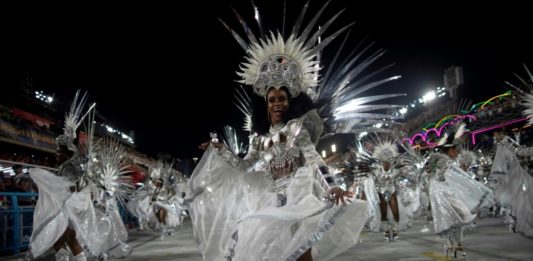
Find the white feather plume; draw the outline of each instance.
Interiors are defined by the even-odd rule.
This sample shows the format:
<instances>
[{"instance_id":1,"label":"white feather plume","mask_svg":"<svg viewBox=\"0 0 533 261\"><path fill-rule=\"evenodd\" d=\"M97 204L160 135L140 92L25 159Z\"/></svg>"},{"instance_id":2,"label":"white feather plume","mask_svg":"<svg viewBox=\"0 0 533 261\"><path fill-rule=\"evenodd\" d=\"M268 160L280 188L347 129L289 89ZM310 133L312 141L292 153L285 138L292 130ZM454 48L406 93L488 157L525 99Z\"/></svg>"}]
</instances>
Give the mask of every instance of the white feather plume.
<instances>
[{"instance_id":1,"label":"white feather plume","mask_svg":"<svg viewBox=\"0 0 533 261\"><path fill-rule=\"evenodd\" d=\"M521 113L530 119L528 119L528 124L533 124L533 92L529 92L531 93L526 93L522 98L522 105L526 107L526 109Z\"/></svg>"},{"instance_id":2,"label":"white feather plume","mask_svg":"<svg viewBox=\"0 0 533 261\"><path fill-rule=\"evenodd\" d=\"M465 123L461 123L457 129L454 136L454 143L456 142L465 134L466 130L466 125Z\"/></svg>"},{"instance_id":3,"label":"white feather plume","mask_svg":"<svg viewBox=\"0 0 533 261\"><path fill-rule=\"evenodd\" d=\"M83 116L81 115L84 107L87 100L87 92L85 92L81 98L79 98L80 90L77 90L74 99L68 112L65 116L64 128L64 132L69 138L76 139L76 131L90 111L95 108L95 103L93 103Z\"/></svg>"},{"instance_id":4,"label":"white feather plume","mask_svg":"<svg viewBox=\"0 0 533 261\"><path fill-rule=\"evenodd\" d=\"M71 105L70 109L65 116L64 127L64 132L69 138L74 139L76 138L76 131L81 121L80 116L86 101L86 93L82 96L80 100L78 101L80 93L79 89L75 95L74 99Z\"/></svg>"},{"instance_id":5,"label":"white feather plume","mask_svg":"<svg viewBox=\"0 0 533 261\"><path fill-rule=\"evenodd\" d=\"M444 133L444 134L439 141L438 140L437 146L441 146L445 145L449 136L448 133Z\"/></svg>"},{"instance_id":6,"label":"white feather plume","mask_svg":"<svg viewBox=\"0 0 533 261\"><path fill-rule=\"evenodd\" d=\"M244 117L243 131L244 130L248 132L252 132L252 116L250 114L246 114Z\"/></svg>"},{"instance_id":7,"label":"white feather plume","mask_svg":"<svg viewBox=\"0 0 533 261\"><path fill-rule=\"evenodd\" d=\"M457 145L459 142L462 136L465 134L466 130L466 124L464 123L460 123L459 125L455 125L455 126L447 130L442 136L437 143L438 146L449 145ZM450 135L453 135L453 140L449 141Z\"/></svg>"},{"instance_id":8,"label":"white feather plume","mask_svg":"<svg viewBox=\"0 0 533 261\"><path fill-rule=\"evenodd\" d=\"M241 87L236 90L236 94L234 96L236 101L235 102L236 107L244 114L244 119L243 130L247 131L248 132L252 132L253 127L252 124L252 103L251 98L241 84L238 86Z\"/></svg>"}]
</instances>

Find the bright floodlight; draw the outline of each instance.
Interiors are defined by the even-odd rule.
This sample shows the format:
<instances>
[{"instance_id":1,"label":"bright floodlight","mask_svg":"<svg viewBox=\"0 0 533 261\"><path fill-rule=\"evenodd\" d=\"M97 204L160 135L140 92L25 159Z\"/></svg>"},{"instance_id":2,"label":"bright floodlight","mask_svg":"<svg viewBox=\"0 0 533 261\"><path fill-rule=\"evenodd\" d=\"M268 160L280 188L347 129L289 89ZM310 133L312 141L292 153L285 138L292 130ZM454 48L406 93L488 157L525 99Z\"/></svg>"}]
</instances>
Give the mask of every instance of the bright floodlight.
<instances>
[{"instance_id":1,"label":"bright floodlight","mask_svg":"<svg viewBox=\"0 0 533 261\"><path fill-rule=\"evenodd\" d=\"M334 154L336 151L336 146L337 145L333 144L331 146L331 150Z\"/></svg>"},{"instance_id":2,"label":"bright floodlight","mask_svg":"<svg viewBox=\"0 0 533 261\"><path fill-rule=\"evenodd\" d=\"M431 91L427 93L422 97L422 100L426 103L434 99L435 99L436 95L434 91Z\"/></svg>"},{"instance_id":3,"label":"bright floodlight","mask_svg":"<svg viewBox=\"0 0 533 261\"><path fill-rule=\"evenodd\" d=\"M322 157L325 158L326 158L326 152L324 149L322 152Z\"/></svg>"},{"instance_id":4,"label":"bright floodlight","mask_svg":"<svg viewBox=\"0 0 533 261\"><path fill-rule=\"evenodd\" d=\"M402 114L408 113L406 112L408 111L407 108L403 107L405 108L402 108L398 111Z\"/></svg>"}]
</instances>

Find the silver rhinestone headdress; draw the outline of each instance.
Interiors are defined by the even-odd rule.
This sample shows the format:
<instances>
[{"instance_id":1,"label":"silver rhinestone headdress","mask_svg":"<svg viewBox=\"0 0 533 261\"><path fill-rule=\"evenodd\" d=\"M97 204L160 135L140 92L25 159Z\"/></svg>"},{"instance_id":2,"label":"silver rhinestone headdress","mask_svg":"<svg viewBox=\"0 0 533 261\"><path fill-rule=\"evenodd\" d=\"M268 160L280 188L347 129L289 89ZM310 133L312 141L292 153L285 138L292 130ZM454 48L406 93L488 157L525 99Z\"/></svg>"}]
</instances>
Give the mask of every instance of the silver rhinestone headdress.
<instances>
[{"instance_id":1,"label":"silver rhinestone headdress","mask_svg":"<svg viewBox=\"0 0 533 261\"><path fill-rule=\"evenodd\" d=\"M272 32L270 37L266 37L266 42L261 40L261 43L253 43L247 51L248 55L245 62L241 63L240 70L237 74L243 78L238 82L249 85L252 85L256 94L265 97L269 88L273 87L278 88L285 87L289 90L291 97L295 97L304 92L310 87L316 87L318 84L318 74L319 68L316 59L317 52L310 48L304 47L304 42L299 38L292 36L285 42L279 33L275 36Z\"/></svg>"},{"instance_id":2,"label":"silver rhinestone headdress","mask_svg":"<svg viewBox=\"0 0 533 261\"><path fill-rule=\"evenodd\" d=\"M259 74L257 79L253 86L256 93L264 97L269 87L274 87L278 89L284 86L288 88L292 97L298 96L301 90L301 71L298 63L289 57L282 55L273 55L261 64Z\"/></svg>"}]
</instances>

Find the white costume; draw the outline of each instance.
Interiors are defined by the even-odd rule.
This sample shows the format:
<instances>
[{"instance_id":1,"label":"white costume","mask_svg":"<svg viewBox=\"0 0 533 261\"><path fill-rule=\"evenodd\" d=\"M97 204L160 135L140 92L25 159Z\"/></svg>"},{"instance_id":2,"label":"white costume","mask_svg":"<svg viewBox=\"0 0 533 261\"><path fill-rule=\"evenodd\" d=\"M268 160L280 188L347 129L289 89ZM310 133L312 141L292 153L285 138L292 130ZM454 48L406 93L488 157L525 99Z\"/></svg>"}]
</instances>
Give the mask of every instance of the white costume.
<instances>
[{"instance_id":1,"label":"white costume","mask_svg":"<svg viewBox=\"0 0 533 261\"><path fill-rule=\"evenodd\" d=\"M188 201L196 237L205 260L220 260L224 257L234 260L295 260L310 250L315 260L329 260L356 244L360 232L367 219L367 203L360 200L338 206L324 199L327 190L336 183L315 147L323 131L324 121L337 132L352 132L352 128L365 128L373 124L368 120L375 117L392 118L390 114L379 114L375 110L394 107L390 105L370 105L369 102L397 96L399 94L391 94L368 97L358 97L360 93L397 77L366 83L366 79L355 79L361 70L379 56L374 54L355 67L348 59L338 62L341 69L333 71L333 64L319 83L319 52L348 27L342 29L318 41L335 18L331 19L313 34L316 18L301 32L300 26L307 7L305 6L290 35L286 38L279 33L264 34L262 27L258 40L244 20L240 20L250 44L225 24L247 54L246 61L242 63L238 74L243 84L252 85L255 93L265 99L271 88L284 90L290 101L295 100L300 95L306 95L317 105L317 109L294 116L286 122L270 126L270 130L261 130L264 134L252 136L247 154L242 160L225 148L215 149L211 147L205 152L190 180L191 196ZM261 27L259 10L254 6L255 16ZM255 127L248 124L249 129L254 133Z\"/></svg>"},{"instance_id":2,"label":"white costume","mask_svg":"<svg viewBox=\"0 0 533 261\"><path fill-rule=\"evenodd\" d=\"M120 178L123 173L121 165L122 148L117 147L117 143L109 143L103 142L95 146L92 133L93 128L89 127L89 138L82 158L73 142L76 137L76 130L83 120L81 114L85 101L85 96L78 102L78 92L66 118L64 134L58 137L58 146L64 146L75 155L60 165L57 175L43 169L31 169L30 174L39 188L39 199L35 209L33 233L30 242L30 249L33 257L38 257L53 246L63 234L68 226L75 231L77 243L90 255L105 258L109 255L115 257L123 257L129 254L130 250L126 243L127 237L127 232L118 211L117 198L125 195L125 190L128 185L126 181ZM63 249L56 253L56 260L68 260L68 252ZM94 104L85 115L89 115L89 123L94 121ZM75 260L86 260L85 251L75 256ZM96 161L88 161L89 158Z\"/></svg>"}]
</instances>

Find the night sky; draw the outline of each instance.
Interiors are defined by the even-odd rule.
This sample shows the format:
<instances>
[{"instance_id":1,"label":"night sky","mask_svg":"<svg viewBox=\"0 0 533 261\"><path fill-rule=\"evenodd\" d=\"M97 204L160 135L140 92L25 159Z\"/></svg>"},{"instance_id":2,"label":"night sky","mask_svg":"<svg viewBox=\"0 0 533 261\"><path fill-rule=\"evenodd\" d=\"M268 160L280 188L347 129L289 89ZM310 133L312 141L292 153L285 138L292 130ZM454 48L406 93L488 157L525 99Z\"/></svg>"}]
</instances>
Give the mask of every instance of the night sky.
<instances>
[{"instance_id":1,"label":"night sky","mask_svg":"<svg viewBox=\"0 0 533 261\"><path fill-rule=\"evenodd\" d=\"M209 139L209 131L218 130L225 124L240 126L242 116L233 106L233 89L237 87L235 74L244 52L216 18L221 17L234 28L241 29L230 9L232 5L251 24L251 6L248 0L237 1L223 0L213 4L206 1L182 1L164 4L127 2L123 5L47 6L26 6L2 8L0 27L2 44L0 61L3 65L0 74L0 89L17 87L26 71L33 75L33 88L54 94L61 99L71 99L76 89L88 90L91 100L97 102L98 110L116 128L127 131L134 130L139 151L155 156L160 151L180 157L200 156L197 144ZM442 72L451 65L463 66L465 82L463 94L477 102L505 92L503 80L515 81L513 71L524 75L523 62L533 67L531 29L530 14L524 4L501 3L468 7L458 1L428 1L423 4L388 3L384 1L373 1L370 5L362 1L334 0L321 18L328 18L343 7L347 7L332 29L353 21L358 21L352 28L350 43L354 46L364 38L366 43L375 42L374 49L383 48L389 52L377 62L379 66L396 64L382 76L403 75L402 79L387 85L383 91L405 92L410 98L398 101L405 103L417 98L434 86L442 86ZM282 19L283 0L256 0L266 25L273 24L276 28ZM294 0L287 3L287 24L292 25L304 0ZM323 1L312 0L308 14L314 14Z\"/></svg>"}]
</instances>

